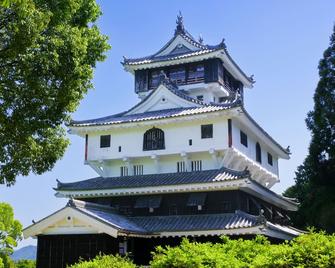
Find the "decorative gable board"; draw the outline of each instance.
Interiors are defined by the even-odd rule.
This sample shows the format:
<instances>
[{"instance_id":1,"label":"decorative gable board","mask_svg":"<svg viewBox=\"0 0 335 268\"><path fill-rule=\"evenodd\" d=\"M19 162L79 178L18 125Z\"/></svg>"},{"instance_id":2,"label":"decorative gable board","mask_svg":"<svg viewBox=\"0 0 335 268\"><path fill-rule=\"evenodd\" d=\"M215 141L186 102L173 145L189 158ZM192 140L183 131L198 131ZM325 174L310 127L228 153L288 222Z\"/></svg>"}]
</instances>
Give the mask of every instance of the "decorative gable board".
<instances>
[{"instance_id":1,"label":"decorative gable board","mask_svg":"<svg viewBox=\"0 0 335 268\"><path fill-rule=\"evenodd\" d=\"M183 48L183 50L194 51L199 50L199 48L191 44L185 40L182 36L178 35L177 35L170 44L168 44L165 48L163 47L161 51L156 54L155 57L164 56L170 54L174 54L174 51L179 48Z\"/></svg>"},{"instance_id":2,"label":"decorative gable board","mask_svg":"<svg viewBox=\"0 0 335 268\"><path fill-rule=\"evenodd\" d=\"M70 207L66 207L30 226L23 230L24 237L28 237L35 236L43 234L72 234L105 233L113 237L117 237L118 231L117 229L90 216L83 213L76 209Z\"/></svg>"},{"instance_id":3,"label":"decorative gable board","mask_svg":"<svg viewBox=\"0 0 335 268\"><path fill-rule=\"evenodd\" d=\"M151 111L165 110L168 109L181 108L202 107L199 104L193 103L178 96L172 92L163 85L161 85L153 92L138 106L133 109L127 113L127 115L143 113Z\"/></svg>"}]
</instances>

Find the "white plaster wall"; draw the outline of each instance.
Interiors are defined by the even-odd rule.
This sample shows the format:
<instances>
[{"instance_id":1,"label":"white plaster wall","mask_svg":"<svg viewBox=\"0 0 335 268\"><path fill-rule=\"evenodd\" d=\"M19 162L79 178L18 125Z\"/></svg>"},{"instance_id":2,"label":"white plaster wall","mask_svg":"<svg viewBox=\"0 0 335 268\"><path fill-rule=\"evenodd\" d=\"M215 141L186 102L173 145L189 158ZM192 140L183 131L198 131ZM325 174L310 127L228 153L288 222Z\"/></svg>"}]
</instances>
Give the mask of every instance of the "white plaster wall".
<instances>
[{"instance_id":1,"label":"white plaster wall","mask_svg":"<svg viewBox=\"0 0 335 268\"><path fill-rule=\"evenodd\" d=\"M257 141L261 146L262 160L261 166L273 173L278 175L278 155L274 152L264 143L256 138L256 136L243 126L236 120L232 120L232 143L234 148L235 148L256 162L256 145ZM248 147L246 147L240 143L240 129L247 135L248 139ZM268 159L267 154L268 152L272 155L273 159L273 165L268 164Z\"/></svg>"},{"instance_id":2,"label":"white plaster wall","mask_svg":"<svg viewBox=\"0 0 335 268\"><path fill-rule=\"evenodd\" d=\"M195 160L202 160L202 169L205 170L217 168L216 164L209 152L211 148L217 151L222 151L228 147L228 140L227 119L223 118L219 118L214 120L190 121L160 126L154 125L163 130L165 135L165 149L161 150L143 151L143 133L154 126L125 129L117 129L112 132L99 132L88 135L88 162L93 161L103 161L103 165L106 169L101 175L111 177L120 176L120 166L128 166L125 160L129 160L131 165L143 165L143 173L147 174L177 172L177 162L185 160L182 156L186 153L190 161ZM213 138L201 139L201 124L213 124ZM111 134L111 147L105 148L100 148L100 135L106 135ZM159 163L158 168L153 157L157 157ZM189 145L189 139L192 139L192 146ZM121 152L118 152L118 146L121 146Z\"/></svg>"},{"instance_id":3,"label":"white plaster wall","mask_svg":"<svg viewBox=\"0 0 335 268\"><path fill-rule=\"evenodd\" d=\"M180 123L158 126L160 125L155 125L155 127L162 129L165 135L165 149L163 150L143 151L143 133L154 126L146 127L138 126L137 128L125 129L118 129L111 132L96 132L98 133L88 135L88 160L106 160L121 159L125 157L133 158L144 157L149 157L153 155L168 155L179 154L182 152L191 152L189 153L206 151L207 152L212 148L219 150L227 148L227 123L226 119L219 119L215 121L202 121L193 122L191 121ZM213 124L213 138L201 139L201 124ZM100 135L107 135L111 134L111 147L105 148L100 148ZM192 146L189 145L189 139L192 139ZM118 147L121 146L121 152L118 152Z\"/></svg>"}]
</instances>

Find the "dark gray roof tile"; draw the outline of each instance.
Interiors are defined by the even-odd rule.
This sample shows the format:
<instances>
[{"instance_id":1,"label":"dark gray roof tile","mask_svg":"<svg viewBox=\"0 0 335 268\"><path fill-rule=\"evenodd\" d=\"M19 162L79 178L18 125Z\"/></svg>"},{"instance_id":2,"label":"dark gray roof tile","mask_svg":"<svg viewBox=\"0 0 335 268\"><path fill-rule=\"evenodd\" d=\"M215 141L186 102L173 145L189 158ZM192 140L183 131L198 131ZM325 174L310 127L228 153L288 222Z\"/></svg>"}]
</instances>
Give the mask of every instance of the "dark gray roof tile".
<instances>
[{"instance_id":1,"label":"dark gray roof tile","mask_svg":"<svg viewBox=\"0 0 335 268\"><path fill-rule=\"evenodd\" d=\"M58 182L56 190L59 191L67 191L90 190L95 190L112 189L142 187L152 186L175 185L183 184L202 183L222 181L242 179L245 178L249 178L249 171L236 171L225 168L220 168L222 169L199 171L194 172L172 173L151 174L145 175L124 176L118 177L111 177L107 178L99 177L81 181L69 183Z\"/></svg>"}]
</instances>

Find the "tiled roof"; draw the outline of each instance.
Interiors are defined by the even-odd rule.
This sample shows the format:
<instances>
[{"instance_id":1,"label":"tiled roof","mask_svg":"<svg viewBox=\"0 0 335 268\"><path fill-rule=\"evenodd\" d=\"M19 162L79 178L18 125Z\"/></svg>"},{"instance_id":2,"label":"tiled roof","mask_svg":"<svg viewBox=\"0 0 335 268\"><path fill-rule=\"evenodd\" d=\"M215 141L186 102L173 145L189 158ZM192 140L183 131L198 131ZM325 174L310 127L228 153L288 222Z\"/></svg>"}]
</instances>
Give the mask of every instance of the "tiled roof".
<instances>
[{"instance_id":1,"label":"tiled roof","mask_svg":"<svg viewBox=\"0 0 335 268\"><path fill-rule=\"evenodd\" d=\"M74 200L70 200L67 206L80 211L96 220L108 225L124 233L137 235L154 236L160 235L163 233L179 233L197 231L197 232L206 231L219 231L224 234L224 231L244 229L255 227L259 227L263 232L266 229L273 230L283 234L286 234L288 238L292 238L301 234L303 232L289 226L285 226L269 222L262 216L255 216L238 210L234 213L185 215L147 216L126 216L117 214L111 207L83 201Z\"/></svg>"},{"instance_id":2,"label":"tiled roof","mask_svg":"<svg viewBox=\"0 0 335 268\"><path fill-rule=\"evenodd\" d=\"M177 27L174 35L159 51L151 55L145 57L128 59L124 57L124 61L121 63L125 66L135 66L157 62L171 61L176 60L194 57L195 56L205 55L217 51L223 51L224 55L225 53L229 59L233 64L240 72L250 83L254 83L253 78L247 76L235 62L232 58L228 52L224 39L217 45L211 45L203 44L202 41L196 41L192 35L184 28L183 24L179 24L179 26L177 22ZM181 49L173 50L169 53L165 55L160 55L177 37L178 35L187 42L196 48L195 52L188 49Z\"/></svg>"},{"instance_id":3,"label":"tiled roof","mask_svg":"<svg viewBox=\"0 0 335 268\"><path fill-rule=\"evenodd\" d=\"M145 57L133 59L125 59L123 63L125 65L138 65L152 63L156 62L169 61L182 59L191 57L198 56L211 53L212 52L219 50L223 48L205 48L207 49L203 49L194 51L190 51L183 53L175 54L169 54L162 56L157 56L153 55Z\"/></svg>"},{"instance_id":4,"label":"tiled roof","mask_svg":"<svg viewBox=\"0 0 335 268\"><path fill-rule=\"evenodd\" d=\"M253 227L254 226L260 224L259 218L245 213L235 212L237 213L214 214L196 215L181 215L167 216L133 217L129 219L149 232L163 232L186 231L211 230L233 229Z\"/></svg>"},{"instance_id":5,"label":"tiled roof","mask_svg":"<svg viewBox=\"0 0 335 268\"><path fill-rule=\"evenodd\" d=\"M177 185L184 184L203 183L225 181L249 178L249 171L235 171L225 168L220 168L222 169L199 171L194 172L172 173L151 174L145 175L139 175L115 177L111 177L107 178L99 177L81 181L69 183L58 182L57 188L54 190L61 191L95 190L127 188L146 187L169 185Z\"/></svg>"},{"instance_id":6,"label":"tiled roof","mask_svg":"<svg viewBox=\"0 0 335 268\"><path fill-rule=\"evenodd\" d=\"M124 112L112 115L105 117L95 119L76 121L71 121L70 126L76 127L81 126L89 126L106 125L126 123L145 121L168 118L192 115L213 112L230 109L242 105L242 101L239 94L234 94L234 98L229 98L226 102L221 104L211 103L209 104L196 99L189 96L185 94L176 86L171 82L166 79L162 79L161 84L174 94L179 97L186 100L195 105L201 105L201 107L188 107L180 108L166 109L155 111L150 111L142 113L128 114L147 100L156 91L154 90L148 95L140 102L130 109Z\"/></svg>"},{"instance_id":7,"label":"tiled roof","mask_svg":"<svg viewBox=\"0 0 335 268\"><path fill-rule=\"evenodd\" d=\"M196 215L183 215L161 216L145 216L133 217L120 215L113 211L110 207L82 201L70 200L68 206L75 208L94 218L110 225L122 231L135 233L146 234L162 232L190 231L235 229L252 227L263 223L263 218L248 214L241 211L237 211L234 213L214 214Z\"/></svg>"},{"instance_id":8,"label":"tiled roof","mask_svg":"<svg viewBox=\"0 0 335 268\"><path fill-rule=\"evenodd\" d=\"M135 223L129 220L125 217L116 213L109 207L102 205L81 201L73 200L68 201L68 206L75 208L88 215L98 220L108 224L116 228L117 229L126 231L131 232L145 233L147 231L140 226Z\"/></svg>"}]
</instances>

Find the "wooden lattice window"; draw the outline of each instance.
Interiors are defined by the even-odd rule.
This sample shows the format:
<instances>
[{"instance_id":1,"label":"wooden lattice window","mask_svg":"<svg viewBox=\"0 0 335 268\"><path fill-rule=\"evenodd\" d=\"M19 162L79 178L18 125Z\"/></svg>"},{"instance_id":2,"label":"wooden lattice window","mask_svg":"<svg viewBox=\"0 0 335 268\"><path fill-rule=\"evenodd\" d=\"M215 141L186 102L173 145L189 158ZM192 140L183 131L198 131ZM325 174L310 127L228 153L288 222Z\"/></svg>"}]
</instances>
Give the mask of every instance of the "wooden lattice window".
<instances>
[{"instance_id":1,"label":"wooden lattice window","mask_svg":"<svg viewBox=\"0 0 335 268\"><path fill-rule=\"evenodd\" d=\"M165 149L165 147L164 132L160 129L157 128L153 128L148 130L144 133L143 145L143 149L144 151L151 150L158 150Z\"/></svg>"},{"instance_id":2,"label":"wooden lattice window","mask_svg":"<svg viewBox=\"0 0 335 268\"><path fill-rule=\"evenodd\" d=\"M257 141L256 146L256 161L260 163L262 163L261 151L261 147L259 143Z\"/></svg>"}]
</instances>

